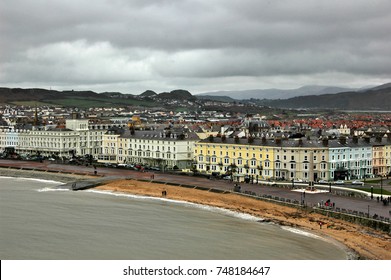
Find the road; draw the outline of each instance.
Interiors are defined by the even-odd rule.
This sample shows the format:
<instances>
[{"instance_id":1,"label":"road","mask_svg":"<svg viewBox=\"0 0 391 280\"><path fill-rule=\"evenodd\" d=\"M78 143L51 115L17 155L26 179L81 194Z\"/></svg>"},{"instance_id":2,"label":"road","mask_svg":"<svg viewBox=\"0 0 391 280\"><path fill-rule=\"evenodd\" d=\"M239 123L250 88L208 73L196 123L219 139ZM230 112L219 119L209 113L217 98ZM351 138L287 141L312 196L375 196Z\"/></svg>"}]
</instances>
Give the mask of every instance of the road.
<instances>
[{"instance_id":1,"label":"road","mask_svg":"<svg viewBox=\"0 0 391 280\"><path fill-rule=\"evenodd\" d=\"M123 178L146 179L152 180L152 175L155 181L161 181L180 184L194 185L195 186L213 188L224 190L233 190L234 184L228 180L219 180L193 176L171 174L158 172L142 172L134 170L104 167L98 167L95 170L93 166L83 166L59 164L48 161L38 162L30 161L8 160L0 159L0 167L29 168L29 169L46 170L70 173L79 173L93 175L96 170L98 175L108 178ZM310 191L302 192L286 188L256 184L251 184L241 183L241 192L252 192L258 195L270 195L292 200L303 201L307 206L311 207L320 203L329 200L337 207L359 212L368 213L372 216L376 214L390 219L391 204L385 205L376 199L341 196L334 193L324 192L311 193ZM383 180L384 189L391 190L387 180Z\"/></svg>"}]
</instances>

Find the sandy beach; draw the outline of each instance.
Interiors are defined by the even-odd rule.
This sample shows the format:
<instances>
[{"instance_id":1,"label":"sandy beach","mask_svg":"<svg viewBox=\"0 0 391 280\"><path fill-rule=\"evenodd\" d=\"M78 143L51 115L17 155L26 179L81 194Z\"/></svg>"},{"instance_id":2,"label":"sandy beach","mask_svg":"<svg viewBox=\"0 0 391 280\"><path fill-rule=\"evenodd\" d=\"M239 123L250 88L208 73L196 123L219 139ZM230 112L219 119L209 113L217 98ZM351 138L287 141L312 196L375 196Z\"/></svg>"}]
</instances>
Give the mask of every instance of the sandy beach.
<instances>
[{"instance_id":1,"label":"sandy beach","mask_svg":"<svg viewBox=\"0 0 391 280\"><path fill-rule=\"evenodd\" d=\"M185 201L212 206L228 209L238 212L245 213L264 219L264 222L272 222L280 225L298 228L329 239L330 241L345 247L346 250L351 254L353 259L391 260L391 236L383 232L376 231L372 229L340 220L309 212L302 210L258 200L231 193L216 193L200 190L132 180L116 180L95 188L95 189L102 190L127 193L146 196L162 197L162 192L166 192L166 198L169 199ZM319 221L323 223L320 229Z\"/></svg>"}]
</instances>

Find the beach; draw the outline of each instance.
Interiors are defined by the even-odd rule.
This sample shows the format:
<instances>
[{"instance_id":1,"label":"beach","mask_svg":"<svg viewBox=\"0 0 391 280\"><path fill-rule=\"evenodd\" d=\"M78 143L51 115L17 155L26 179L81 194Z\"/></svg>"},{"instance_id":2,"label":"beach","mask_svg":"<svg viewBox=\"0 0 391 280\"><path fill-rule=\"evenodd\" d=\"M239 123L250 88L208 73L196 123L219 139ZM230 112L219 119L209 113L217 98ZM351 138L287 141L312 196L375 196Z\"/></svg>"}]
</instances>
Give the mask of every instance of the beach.
<instances>
[{"instance_id":1,"label":"beach","mask_svg":"<svg viewBox=\"0 0 391 280\"><path fill-rule=\"evenodd\" d=\"M300 229L327 239L334 243L343 246L354 258L376 260L391 260L391 236L386 233L377 231L366 227L302 210L272 203L258 200L232 193L218 193L188 188L167 185L133 180L116 180L95 188L99 190L127 193L137 195L145 196L162 197L164 192L164 197L168 199L185 201L195 203L227 209L242 213L246 213L260 218L261 221L274 223L284 226Z\"/></svg>"},{"instance_id":2,"label":"beach","mask_svg":"<svg viewBox=\"0 0 391 280\"><path fill-rule=\"evenodd\" d=\"M232 193L218 193L190 188L126 179L120 179L109 181L93 189L103 191L124 193L143 196L162 197L163 192L167 193L164 198L179 201L184 201L226 209L240 213L245 213L259 218L259 222L271 223L309 232L327 239L336 245L344 247L352 259L387 260L391 260L391 236L384 232L377 231L367 227L328 217L305 210L280 205ZM62 174L46 172L23 170L16 170L0 169L0 176L32 178L50 180L66 183L74 181L87 180L91 179L91 176L84 176L72 174Z\"/></svg>"}]
</instances>

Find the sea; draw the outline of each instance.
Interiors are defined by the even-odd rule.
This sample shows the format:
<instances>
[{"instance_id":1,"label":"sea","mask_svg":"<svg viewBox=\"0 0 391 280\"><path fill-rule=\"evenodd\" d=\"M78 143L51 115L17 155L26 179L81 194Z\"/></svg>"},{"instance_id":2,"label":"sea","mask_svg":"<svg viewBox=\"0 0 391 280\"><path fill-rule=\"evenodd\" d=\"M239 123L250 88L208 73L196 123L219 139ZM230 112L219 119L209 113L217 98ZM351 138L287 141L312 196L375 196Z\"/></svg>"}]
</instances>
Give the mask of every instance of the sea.
<instances>
[{"instance_id":1,"label":"sea","mask_svg":"<svg viewBox=\"0 0 391 280\"><path fill-rule=\"evenodd\" d=\"M5 260L344 260L352 258L343 246L333 241L299 229L262 222L259 218L213 207L209 207L191 203L93 190L79 191L72 191L56 189L62 183L53 181L23 178L0 177L0 259Z\"/></svg>"}]
</instances>

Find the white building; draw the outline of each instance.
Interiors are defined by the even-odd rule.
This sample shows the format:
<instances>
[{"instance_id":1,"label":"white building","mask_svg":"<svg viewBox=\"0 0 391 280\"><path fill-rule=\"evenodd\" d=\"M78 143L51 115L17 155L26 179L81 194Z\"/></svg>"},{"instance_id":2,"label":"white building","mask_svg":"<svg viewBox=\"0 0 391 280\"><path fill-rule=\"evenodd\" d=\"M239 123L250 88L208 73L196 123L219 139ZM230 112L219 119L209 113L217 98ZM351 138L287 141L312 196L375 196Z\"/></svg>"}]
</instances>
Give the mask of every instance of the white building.
<instances>
[{"instance_id":1,"label":"white building","mask_svg":"<svg viewBox=\"0 0 391 280\"><path fill-rule=\"evenodd\" d=\"M193 151L194 145L199 139L194 133L183 130L171 129L173 130L139 130L133 131L126 129L116 129L107 131L103 138L103 146L102 153L97 159L103 162L118 163L129 163L146 165L159 167L163 169L172 169L176 167L179 169L187 169L191 168L193 159Z\"/></svg>"}]
</instances>

